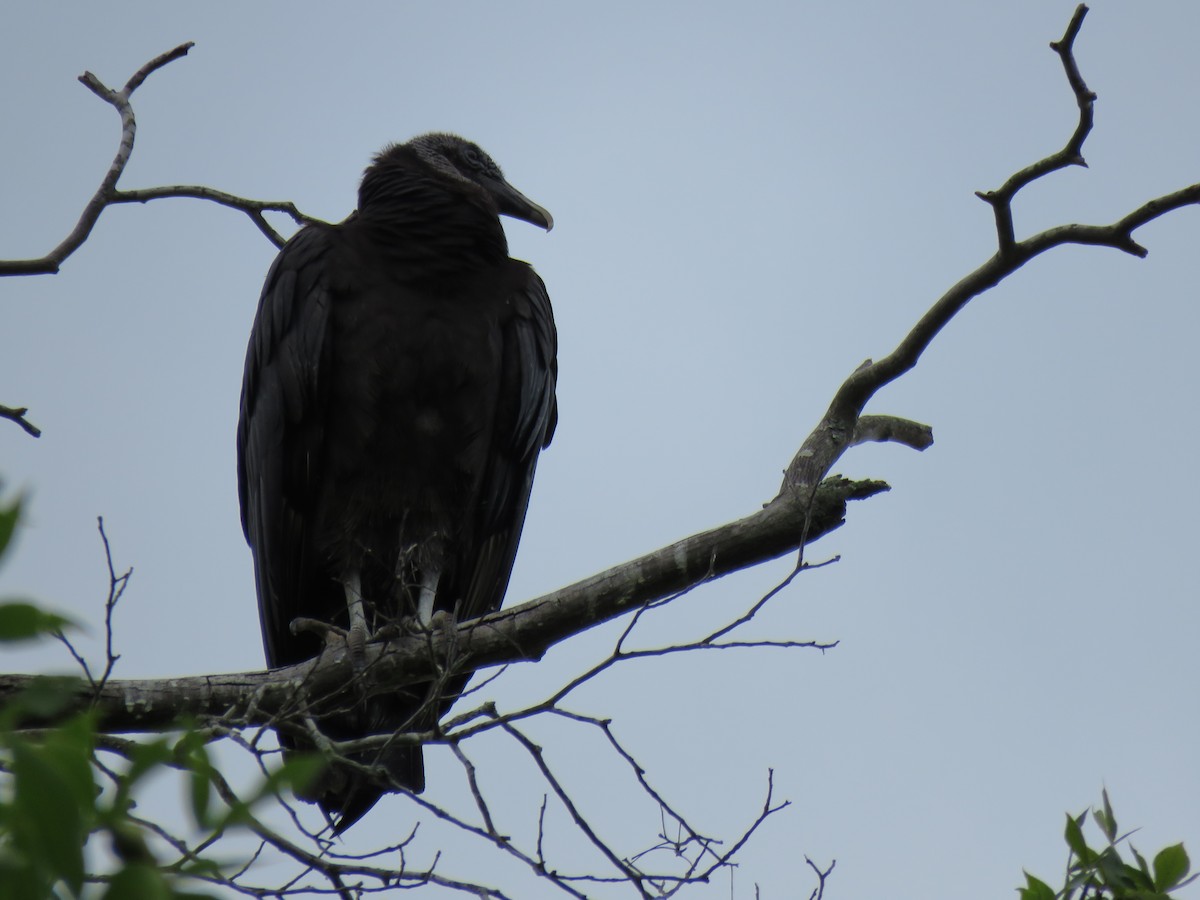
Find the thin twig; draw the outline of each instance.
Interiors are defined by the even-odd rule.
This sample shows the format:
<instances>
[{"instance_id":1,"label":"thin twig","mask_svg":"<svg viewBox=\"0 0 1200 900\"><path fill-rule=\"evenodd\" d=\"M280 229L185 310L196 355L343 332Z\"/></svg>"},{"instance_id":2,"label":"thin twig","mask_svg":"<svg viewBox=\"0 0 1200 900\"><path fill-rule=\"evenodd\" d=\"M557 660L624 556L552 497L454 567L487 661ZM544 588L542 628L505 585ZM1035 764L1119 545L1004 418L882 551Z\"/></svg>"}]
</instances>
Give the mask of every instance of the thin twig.
<instances>
[{"instance_id":1,"label":"thin twig","mask_svg":"<svg viewBox=\"0 0 1200 900\"><path fill-rule=\"evenodd\" d=\"M832 873L836 865L836 859L831 861L827 869L821 870L806 854L805 859L806 864L812 869L817 876L818 880L818 884L811 894L809 900L822 900L827 880Z\"/></svg>"},{"instance_id":2,"label":"thin twig","mask_svg":"<svg viewBox=\"0 0 1200 900\"><path fill-rule=\"evenodd\" d=\"M577 828L588 840L609 862L638 892L641 896L648 899L651 895L647 892L643 884L643 876L618 856L598 834L584 816L568 793L549 767L541 748L510 723L503 723L502 728L520 744L530 756L541 773L543 778L560 801Z\"/></svg>"},{"instance_id":3,"label":"thin twig","mask_svg":"<svg viewBox=\"0 0 1200 900\"><path fill-rule=\"evenodd\" d=\"M149 75L178 58L185 56L194 44L186 42L148 62L130 77L124 88L119 91L108 88L92 72L85 72L79 79L88 89L117 110L121 118L122 132L117 152L99 187L85 208L75 227L61 243L42 258L33 260L0 261L0 275L56 274L62 263L86 241L102 212L110 202L118 181L127 164L133 149L137 126L130 99L131 95Z\"/></svg>"},{"instance_id":4,"label":"thin twig","mask_svg":"<svg viewBox=\"0 0 1200 900\"><path fill-rule=\"evenodd\" d=\"M177 185L119 191L117 185L127 166L133 150L137 131L137 123L130 97L152 73L187 54L195 43L186 42L152 59L135 72L120 90L108 88L94 73L86 72L77 79L94 94L117 110L121 121L121 135L117 151L99 186L85 207L74 228L55 248L40 258L20 260L0 260L0 276L56 274L64 263L89 237L104 210L111 205L155 200L176 197L208 200L245 213L254 225L278 248L285 240L266 220L264 212L277 212L289 215L298 226L320 221L304 214L290 201L258 201L203 186Z\"/></svg>"},{"instance_id":5,"label":"thin twig","mask_svg":"<svg viewBox=\"0 0 1200 900\"><path fill-rule=\"evenodd\" d=\"M42 433L40 429L28 420L26 416L28 409L27 407L11 407L0 405L0 418L11 420L19 425L30 435L35 438L40 437Z\"/></svg>"},{"instance_id":6,"label":"thin twig","mask_svg":"<svg viewBox=\"0 0 1200 900\"><path fill-rule=\"evenodd\" d=\"M103 544L109 577L109 588L105 603L106 665L101 677L94 687L98 695L107 682L120 656L114 652L113 639L113 616L117 604L123 595L133 573L132 566L118 577L114 566L110 544L104 528L103 517L97 517L97 525Z\"/></svg>"},{"instance_id":7,"label":"thin twig","mask_svg":"<svg viewBox=\"0 0 1200 900\"><path fill-rule=\"evenodd\" d=\"M265 201L242 197L208 187L191 185L173 185L153 188L116 191L110 199L110 204L145 203L153 200L173 198L186 198L207 200L245 213L254 225L277 247L282 247L287 240L266 221L263 212L276 212L288 215L299 226L322 221L300 211L292 201Z\"/></svg>"},{"instance_id":8,"label":"thin twig","mask_svg":"<svg viewBox=\"0 0 1200 900\"><path fill-rule=\"evenodd\" d=\"M677 847L684 843L698 842L704 851L712 852L708 848L719 842L715 839L703 835L689 824L687 820L676 810L646 778L646 770L620 742L612 731L611 720L585 716L560 709L554 709L549 711L563 717L599 728L612 748L630 768L642 791L658 805L661 816L669 816L687 835L686 840L674 842ZM688 874L692 874L704 853L689 868ZM663 833L666 829L664 820Z\"/></svg>"},{"instance_id":9,"label":"thin twig","mask_svg":"<svg viewBox=\"0 0 1200 900\"><path fill-rule=\"evenodd\" d=\"M449 743L452 751L466 772L468 782L476 807L482 818L485 827L489 834L498 840L509 840L497 831L488 805L479 786L476 767L463 750L459 741L454 741Z\"/></svg>"},{"instance_id":10,"label":"thin twig","mask_svg":"<svg viewBox=\"0 0 1200 900\"><path fill-rule=\"evenodd\" d=\"M1059 55L1079 109L1079 118L1075 131L1062 149L1028 166L1012 175L999 189L987 192L976 192L976 196L990 204L994 210L1000 255L1006 256L1012 253L1016 245L1011 203L1018 192L1030 183L1055 171L1072 165L1086 167L1086 162L1082 154L1083 145L1093 126L1096 95L1088 89L1080 73L1073 54L1074 43L1089 8L1081 3L1076 9L1061 40L1050 43L1050 47Z\"/></svg>"},{"instance_id":11,"label":"thin twig","mask_svg":"<svg viewBox=\"0 0 1200 900\"><path fill-rule=\"evenodd\" d=\"M62 644L82 670L91 691L94 693L96 688L96 682L92 674L89 666L86 660L83 656L75 647L71 641L61 629L52 632L52 636Z\"/></svg>"}]
</instances>

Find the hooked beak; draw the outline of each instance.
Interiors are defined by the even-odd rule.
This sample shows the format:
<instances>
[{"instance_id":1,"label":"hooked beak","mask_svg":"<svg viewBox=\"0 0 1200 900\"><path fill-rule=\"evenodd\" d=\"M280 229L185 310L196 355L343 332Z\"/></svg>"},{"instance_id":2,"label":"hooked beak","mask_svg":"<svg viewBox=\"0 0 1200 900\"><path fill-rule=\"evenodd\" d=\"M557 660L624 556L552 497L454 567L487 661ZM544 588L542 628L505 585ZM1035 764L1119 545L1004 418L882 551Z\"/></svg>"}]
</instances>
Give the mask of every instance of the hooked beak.
<instances>
[{"instance_id":1,"label":"hooked beak","mask_svg":"<svg viewBox=\"0 0 1200 900\"><path fill-rule=\"evenodd\" d=\"M549 211L532 201L505 181L492 179L489 184L490 191L497 204L498 211L503 215L522 220L543 228L548 232L553 228L553 219Z\"/></svg>"}]
</instances>

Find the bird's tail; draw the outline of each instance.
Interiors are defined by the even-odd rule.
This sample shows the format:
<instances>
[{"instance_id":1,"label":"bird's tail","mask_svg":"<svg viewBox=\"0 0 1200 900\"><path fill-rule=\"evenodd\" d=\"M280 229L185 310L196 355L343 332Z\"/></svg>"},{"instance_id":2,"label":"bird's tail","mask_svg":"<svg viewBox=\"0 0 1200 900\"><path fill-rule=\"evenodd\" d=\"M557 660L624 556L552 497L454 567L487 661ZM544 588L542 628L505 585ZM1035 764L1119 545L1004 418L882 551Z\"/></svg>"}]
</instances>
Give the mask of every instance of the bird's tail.
<instances>
[{"instance_id":1,"label":"bird's tail","mask_svg":"<svg viewBox=\"0 0 1200 900\"><path fill-rule=\"evenodd\" d=\"M351 759L352 765L332 762L320 776L321 793L314 798L337 834L341 834L369 811L384 794L395 790L397 784L419 794L424 788L423 753L421 747L402 747L383 753L355 754ZM377 777L364 773L360 766L381 770L387 774Z\"/></svg>"},{"instance_id":2,"label":"bird's tail","mask_svg":"<svg viewBox=\"0 0 1200 900\"><path fill-rule=\"evenodd\" d=\"M299 799L318 804L336 834L341 834L368 812L383 795L401 788L417 793L423 791L425 782L422 747L413 745L385 744L381 747L355 752L342 759L331 759L307 788L296 793ZM373 698L360 710L321 717L317 723L323 734L334 740L357 739L372 735L385 737L412 727L412 709L409 702L397 703L394 698ZM289 752L310 751L314 749L310 742L281 736L281 740Z\"/></svg>"}]
</instances>

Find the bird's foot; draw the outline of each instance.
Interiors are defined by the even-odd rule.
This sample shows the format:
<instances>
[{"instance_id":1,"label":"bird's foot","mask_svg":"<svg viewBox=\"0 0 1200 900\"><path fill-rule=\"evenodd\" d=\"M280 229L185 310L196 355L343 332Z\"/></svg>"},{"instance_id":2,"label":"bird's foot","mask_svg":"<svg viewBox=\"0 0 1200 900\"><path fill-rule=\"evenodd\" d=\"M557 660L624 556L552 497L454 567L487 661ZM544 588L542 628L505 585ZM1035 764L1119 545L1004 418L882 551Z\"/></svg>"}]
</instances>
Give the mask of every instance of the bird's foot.
<instances>
[{"instance_id":1,"label":"bird's foot","mask_svg":"<svg viewBox=\"0 0 1200 900\"><path fill-rule=\"evenodd\" d=\"M428 634L429 630L429 626L423 622L417 614L406 615L392 623L389 627L394 629L397 637L420 635Z\"/></svg>"},{"instance_id":2,"label":"bird's foot","mask_svg":"<svg viewBox=\"0 0 1200 900\"><path fill-rule=\"evenodd\" d=\"M366 645L371 638L364 622L357 620L346 633L346 645L353 669L357 673L364 671L366 666Z\"/></svg>"},{"instance_id":3,"label":"bird's foot","mask_svg":"<svg viewBox=\"0 0 1200 900\"><path fill-rule=\"evenodd\" d=\"M403 636L404 632L399 625L393 622L388 622L379 628L372 636L373 641L385 642L390 641Z\"/></svg>"},{"instance_id":4,"label":"bird's foot","mask_svg":"<svg viewBox=\"0 0 1200 900\"><path fill-rule=\"evenodd\" d=\"M351 572L343 583L350 627L346 637L346 643L352 666L356 672L360 673L366 668L366 644L370 638L366 618L366 610L361 591L361 577L356 569Z\"/></svg>"},{"instance_id":5,"label":"bird's foot","mask_svg":"<svg viewBox=\"0 0 1200 900\"><path fill-rule=\"evenodd\" d=\"M294 636L304 633L310 633L315 634L322 638L327 647L331 645L340 647L345 645L347 636L346 630L320 620L304 617L297 617L290 622L289 629Z\"/></svg>"},{"instance_id":6,"label":"bird's foot","mask_svg":"<svg viewBox=\"0 0 1200 900\"><path fill-rule=\"evenodd\" d=\"M442 667L449 669L458 655L457 629L458 623L456 616L452 612L445 610L439 610L434 612L428 627L431 634L436 638L440 638L443 642Z\"/></svg>"},{"instance_id":7,"label":"bird's foot","mask_svg":"<svg viewBox=\"0 0 1200 900\"><path fill-rule=\"evenodd\" d=\"M289 628L292 634L311 633L318 635L323 641L325 650L343 650L347 653L356 672L361 672L365 668L366 656L365 651L366 645L373 638L366 630L365 624L357 623L348 630L320 620L304 617L300 617L291 621Z\"/></svg>"}]
</instances>

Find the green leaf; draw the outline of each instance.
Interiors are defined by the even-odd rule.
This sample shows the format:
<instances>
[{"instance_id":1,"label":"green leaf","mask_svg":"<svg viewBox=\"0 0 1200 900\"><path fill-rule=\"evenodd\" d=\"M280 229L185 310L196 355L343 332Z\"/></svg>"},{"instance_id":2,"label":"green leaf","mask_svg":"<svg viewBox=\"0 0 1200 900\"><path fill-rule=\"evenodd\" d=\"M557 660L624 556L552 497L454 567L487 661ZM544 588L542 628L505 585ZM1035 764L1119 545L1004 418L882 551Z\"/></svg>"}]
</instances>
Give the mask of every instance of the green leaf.
<instances>
[{"instance_id":1,"label":"green leaf","mask_svg":"<svg viewBox=\"0 0 1200 900\"><path fill-rule=\"evenodd\" d=\"M75 623L66 617L43 610L29 602L17 601L0 603L0 642L16 642L32 640L68 628L75 627Z\"/></svg>"},{"instance_id":2,"label":"green leaf","mask_svg":"<svg viewBox=\"0 0 1200 900\"><path fill-rule=\"evenodd\" d=\"M248 794L247 805L251 806L266 798L276 796L284 788L289 788L294 791L302 790L311 784L324 766L324 762L318 754L291 755L279 767L268 774L252 793Z\"/></svg>"},{"instance_id":3,"label":"green leaf","mask_svg":"<svg viewBox=\"0 0 1200 900\"><path fill-rule=\"evenodd\" d=\"M1018 889L1021 900L1054 900L1055 896L1054 891L1046 884L1037 878L1025 871L1025 875L1027 883L1026 887Z\"/></svg>"},{"instance_id":4,"label":"green leaf","mask_svg":"<svg viewBox=\"0 0 1200 900\"><path fill-rule=\"evenodd\" d=\"M293 792L304 789L312 783L326 764L318 754L291 755L279 768L272 771L251 791L247 792L244 799L232 804L218 822L212 826L215 831L220 832L235 824L246 824L249 820L252 807L269 797L277 797L283 788L290 788Z\"/></svg>"},{"instance_id":5,"label":"green leaf","mask_svg":"<svg viewBox=\"0 0 1200 900\"><path fill-rule=\"evenodd\" d=\"M6 900L44 900L51 895L51 885L49 877L38 872L27 859L0 858L0 885L4 886Z\"/></svg>"},{"instance_id":6,"label":"green leaf","mask_svg":"<svg viewBox=\"0 0 1200 900\"><path fill-rule=\"evenodd\" d=\"M186 720L180 723L184 729L172 749L172 756L176 764L182 767L188 774L191 809L196 824L203 829L211 825L212 778L215 771L207 751L207 744L212 738L212 733L196 726L194 722Z\"/></svg>"},{"instance_id":7,"label":"green leaf","mask_svg":"<svg viewBox=\"0 0 1200 900\"><path fill-rule=\"evenodd\" d=\"M1124 876L1123 870L1124 864L1115 848L1110 846L1098 854L1092 864L1093 869L1103 875L1107 883L1111 885L1117 885L1121 883Z\"/></svg>"},{"instance_id":8,"label":"green leaf","mask_svg":"<svg viewBox=\"0 0 1200 900\"><path fill-rule=\"evenodd\" d=\"M311 786L324 767L324 761L320 756L313 754L295 755L286 760L271 776L269 780L272 793L277 792L279 787L286 786L295 791L302 791Z\"/></svg>"},{"instance_id":9,"label":"green leaf","mask_svg":"<svg viewBox=\"0 0 1200 900\"><path fill-rule=\"evenodd\" d=\"M1114 814L1109 799L1106 788L1102 790L1103 810L1094 810L1094 817L1110 843L1115 842L1117 837L1118 829Z\"/></svg>"},{"instance_id":10,"label":"green leaf","mask_svg":"<svg viewBox=\"0 0 1200 900\"><path fill-rule=\"evenodd\" d=\"M172 760L173 756L165 738L159 738L149 741L139 743L130 755L130 764L125 773L125 778L131 786L155 769Z\"/></svg>"},{"instance_id":11,"label":"green leaf","mask_svg":"<svg viewBox=\"0 0 1200 900\"><path fill-rule=\"evenodd\" d=\"M135 823L127 819L123 819L110 824L108 828L109 837L113 852L117 858L127 865L143 864L157 867L157 861L150 850L141 828Z\"/></svg>"},{"instance_id":12,"label":"green leaf","mask_svg":"<svg viewBox=\"0 0 1200 900\"><path fill-rule=\"evenodd\" d=\"M77 894L82 886L84 874L83 847L86 836L83 817L70 776L64 776L49 756L38 751L28 741L18 740L12 743L12 775L15 786L13 798L14 841L39 870L47 873L55 880L61 879Z\"/></svg>"},{"instance_id":13,"label":"green leaf","mask_svg":"<svg viewBox=\"0 0 1200 900\"><path fill-rule=\"evenodd\" d=\"M20 516L23 497L19 497L6 507L0 507L0 558L2 558L10 543Z\"/></svg>"},{"instance_id":14,"label":"green leaf","mask_svg":"<svg viewBox=\"0 0 1200 900\"><path fill-rule=\"evenodd\" d=\"M1134 857L1137 859L1140 871L1150 883L1152 887L1151 873L1149 866L1143 856L1130 843L1130 849Z\"/></svg>"},{"instance_id":15,"label":"green leaf","mask_svg":"<svg viewBox=\"0 0 1200 900\"><path fill-rule=\"evenodd\" d=\"M178 865L177 871L182 876L190 876L212 880L217 880L224 873L219 861L203 857L198 857Z\"/></svg>"},{"instance_id":16,"label":"green leaf","mask_svg":"<svg viewBox=\"0 0 1200 900\"><path fill-rule=\"evenodd\" d=\"M124 816L129 810L132 800L132 792L137 783L144 777L172 759L172 754L165 738L157 739L138 743L130 753L128 766L117 782L117 790L110 807L119 816Z\"/></svg>"},{"instance_id":17,"label":"green leaf","mask_svg":"<svg viewBox=\"0 0 1200 900\"><path fill-rule=\"evenodd\" d=\"M1132 889L1149 892L1154 892L1154 883L1147 867L1144 871L1140 866L1145 866L1145 862L1131 845L1131 850L1139 862L1139 868L1129 864L1124 864L1124 872Z\"/></svg>"},{"instance_id":18,"label":"green leaf","mask_svg":"<svg viewBox=\"0 0 1200 900\"><path fill-rule=\"evenodd\" d=\"M1190 869L1190 861L1182 843L1162 849L1153 859L1154 885L1157 890L1165 892L1179 885L1187 875Z\"/></svg>"},{"instance_id":19,"label":"green leaf","mask_svg":"<svg viewBox=\"0 0 1200 900\"><path fill-rule=\"evenodd\" d=\"M1067 823L1065 829L1065 840L1072 852L1081 862L1090 863L1095 854L1087 845L1082 832L1082 827L1087 815L1086 811L1077 817L1067 816Z\"/></svg>"},{"instance_id":20,"label":"green leaf","mask_svg":"<svg viewBox=\"0 0 1200 900\"><path fill-rule=\"evenodd\" d=\"M162 873L154 866L144 863L137 863L126 866L113 876L103 896L104 900L127 900L132 897L141 900L172 900L173 894Z\"/></svg>"},{"instance_id":21,"label":"green leaf","mask_svg":"<svg viewBox=\"0 0 1200 900\"><path fill-rule=\"evenodd\" d=\"M41 749L43 756L52 762L63 780L65 786L71 793L79 809L83 811L94 811L97 791L91 766L94 746L94 723L91 714L83 714L46 734Z\"/></svg>"},{"instance_id":22,"label":"green leaf","mask_svg":"<svg viewBox=\"0 0 1200 900\"><path fill-rule=\"evenodd\" d=\"M190 797L193 816L198 826L203 827L210 821L210 813L212 790L207 760L206 758L204 767L197 766L191 770L190 779Z\"/></svg>"}]
</instances>

